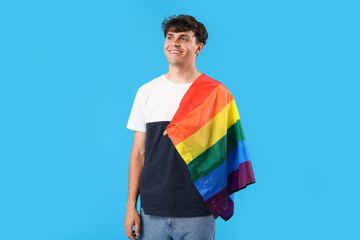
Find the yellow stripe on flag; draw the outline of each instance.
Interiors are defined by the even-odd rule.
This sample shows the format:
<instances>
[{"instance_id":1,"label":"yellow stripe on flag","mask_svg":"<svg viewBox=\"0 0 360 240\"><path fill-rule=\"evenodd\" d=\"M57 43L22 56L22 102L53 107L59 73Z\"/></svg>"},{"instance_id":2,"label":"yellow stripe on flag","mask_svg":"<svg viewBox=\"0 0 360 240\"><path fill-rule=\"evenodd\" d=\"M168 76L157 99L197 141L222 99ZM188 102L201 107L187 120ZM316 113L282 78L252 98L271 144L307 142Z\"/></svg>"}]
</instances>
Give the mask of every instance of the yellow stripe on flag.
<instances>
[{"instance_id":1,"label":"yellow stripe on flag","mask_svg":"<svg viewBox=\"0 0 360 240\"><path fill-rule=\"evenodd\" d=\"M197 132L190 136L180 143L175 146L181 156L187 165L189 163L203 152L214 144L223 137L227 133L227 129L237 121L240 117L234 99L233 99L223 109Z\"/></svg>"}]
</instances>

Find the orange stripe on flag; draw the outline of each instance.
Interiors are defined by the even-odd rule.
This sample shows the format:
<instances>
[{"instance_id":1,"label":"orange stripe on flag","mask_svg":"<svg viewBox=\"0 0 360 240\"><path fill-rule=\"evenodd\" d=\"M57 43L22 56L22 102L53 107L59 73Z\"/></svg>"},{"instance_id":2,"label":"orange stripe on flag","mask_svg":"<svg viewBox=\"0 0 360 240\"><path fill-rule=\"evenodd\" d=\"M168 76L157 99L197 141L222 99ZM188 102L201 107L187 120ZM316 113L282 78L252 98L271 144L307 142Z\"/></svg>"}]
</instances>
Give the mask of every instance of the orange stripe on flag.
<instances>
[{"instance_id":1,"label":"orange stripe on flag","mask_svg":"<svg viewBox=\"0 0 360 240\"><path fill-rule=\"evenodd\" d=\"M208 96L220 83L204 74L202 74L194 82L190 87L184 96L180 103L179 108L182 111L177 111L168 126L172 126L174 122L178 122L185 116L190 112L203 103L203 102ZM192 96L197 96L195 97Z\"/></svg>"},{"instance_id":2,"label":"orange stripe on flag","mask_svg":"<svg viewBox=\"0 0 360 240\"><path fill-rule=\"evenodd\" d=\"M203 103L183 117L180 121L176 123L174 127L169 129L170 135L172 130L176 132L176 126L178 126L182 129L181 134L176 134L172 135L172 140L175 146L179 143L183 141L190 136L194 134L199 130L218 114L221 110L225 108L227 104L233 100L233 95L226 89L224 85L220 84L213 91L204 101ZM226 99L226 101L218 101L218 99ZM209 106L213 106L210 109Z\"/></svg>"}]
</instances>

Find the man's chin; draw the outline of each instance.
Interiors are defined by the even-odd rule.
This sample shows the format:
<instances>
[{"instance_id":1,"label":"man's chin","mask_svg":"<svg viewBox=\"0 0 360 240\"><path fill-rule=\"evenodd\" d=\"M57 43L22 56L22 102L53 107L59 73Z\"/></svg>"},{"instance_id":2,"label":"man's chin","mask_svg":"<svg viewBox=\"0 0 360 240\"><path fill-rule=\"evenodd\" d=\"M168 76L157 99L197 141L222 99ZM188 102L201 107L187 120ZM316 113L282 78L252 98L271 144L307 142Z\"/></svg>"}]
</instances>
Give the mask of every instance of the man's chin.
<instances>
[{"instance_id":1,"label":"man's chin","mask_svg":"<svg viewBox=\"0 0 360 240\"><path fill-rule=\"evenodd\" d=\"M183 64L183 62L181 61L174 60L170 59L169 61L168 59L169 64L176 66L184 65Z\"/></svg>"}]
</instances>

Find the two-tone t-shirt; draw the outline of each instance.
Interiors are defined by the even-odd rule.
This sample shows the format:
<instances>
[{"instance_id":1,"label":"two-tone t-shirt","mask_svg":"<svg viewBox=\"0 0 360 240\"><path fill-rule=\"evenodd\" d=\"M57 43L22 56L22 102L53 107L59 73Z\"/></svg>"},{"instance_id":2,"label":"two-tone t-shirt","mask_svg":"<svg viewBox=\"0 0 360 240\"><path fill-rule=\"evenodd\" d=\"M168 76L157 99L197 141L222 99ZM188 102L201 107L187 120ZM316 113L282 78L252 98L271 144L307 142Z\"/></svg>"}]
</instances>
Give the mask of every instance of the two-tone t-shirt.
<instances>
[{"instance_id":1,"label":"two-tone t-shirt","mask_svg":"<svg viewBox=\"0 0 360 240\"><path fill-rule=\"evenodd\" d=\"M167 79L165 75L162 75L141 86L137 92L126 128L136 131L146 132L145 155L145 160L140 181L140 196L141 206L146 214L163 216L182 217L189 217L210 215L211 214L192 181L187 167L168 136L162 135L178 108L182 98L192 83L180 84L174 83Z\"/></svg>"}]
</instances>

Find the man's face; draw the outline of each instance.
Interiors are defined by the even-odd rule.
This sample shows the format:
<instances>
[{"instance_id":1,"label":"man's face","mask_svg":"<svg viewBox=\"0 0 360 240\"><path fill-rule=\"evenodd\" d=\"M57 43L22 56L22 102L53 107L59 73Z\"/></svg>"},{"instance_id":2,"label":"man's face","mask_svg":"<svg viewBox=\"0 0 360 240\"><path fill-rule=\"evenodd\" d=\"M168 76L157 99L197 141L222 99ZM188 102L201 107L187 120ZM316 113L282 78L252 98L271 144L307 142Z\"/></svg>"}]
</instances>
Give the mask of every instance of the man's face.
<instances>
[{"instance_id":1,"label":"man's face","mask_svg":"<svg viewBox=\"0 0 360 240\"><path fill-rule=\"evenodd\" d=\"M180 65L195 63L196 56L201 50L203 46L203 43L196 44L196 38L193 31L189 29L189 31L180 32L176 32L168 31L164 45L164 49L165 55L169 63L169 64Z\"/></svg>"}]
</instances>

